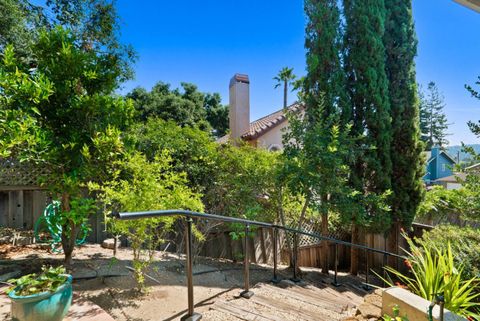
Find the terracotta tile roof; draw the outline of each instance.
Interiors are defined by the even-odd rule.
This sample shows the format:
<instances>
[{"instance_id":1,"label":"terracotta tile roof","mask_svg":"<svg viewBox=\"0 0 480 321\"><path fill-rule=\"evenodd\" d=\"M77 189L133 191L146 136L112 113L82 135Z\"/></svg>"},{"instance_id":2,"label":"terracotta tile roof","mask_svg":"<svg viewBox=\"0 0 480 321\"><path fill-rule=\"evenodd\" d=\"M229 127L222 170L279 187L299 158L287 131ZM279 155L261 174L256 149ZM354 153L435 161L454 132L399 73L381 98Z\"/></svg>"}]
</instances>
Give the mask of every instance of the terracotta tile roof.
<instances>
[{"instance_id":1,"label":"terracotta tile roof","mask_svg":"<svg viewBox=\"0 0 480 321\"><path fill-rule=\"evenodd\" d=\"M282 109L263 117L250 123L249 130L241 135L242 139L249 140L257 138L261 136L273 128L282 123L286 120L286 117L284 109ZM297 111L302 107L297 101L291 105L286 108L290 111ZM219 143L226 143L230 139L230 135L228 134L216 140Z\"/></svg>"}]
</instances>

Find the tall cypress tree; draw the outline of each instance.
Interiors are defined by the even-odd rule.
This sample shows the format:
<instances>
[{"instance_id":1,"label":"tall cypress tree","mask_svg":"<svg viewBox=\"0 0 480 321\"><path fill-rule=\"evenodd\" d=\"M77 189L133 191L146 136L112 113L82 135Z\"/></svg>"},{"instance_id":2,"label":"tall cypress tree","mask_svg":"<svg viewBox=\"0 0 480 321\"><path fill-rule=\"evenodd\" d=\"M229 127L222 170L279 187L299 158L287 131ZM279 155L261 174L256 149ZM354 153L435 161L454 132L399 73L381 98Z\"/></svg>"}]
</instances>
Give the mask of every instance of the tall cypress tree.
<instances>
[{"instance_id":1,"label":"tall cypress tree","mask_svg":"<svg viewBox=\"0 0 480 321\"><path fill-rule=\"evenodd\" d=\"M385 28L386 11L384 0L371 0L367 2L356 0L345 0L344 4L346 24L346 35L345 42L348 46L346 52L347 57L346 66L348 75L347 84L350 95L353 126L353 134L364 137L359 140L358 150L362 151L357 156L353 167L352 182L357 190L364 190L380 194L391 188L391 179L392 167L390 146L392 141L390 107L388 91L388 83L385 64L386 60L383 40ZM356 275L358 266L358 253L357 249L352 249L351 262L351 273ZM353 243L358 243L358 224L362 218L354 217L352 227L352 239Z\"/></svg>"},{"instance_id":2,"label":"tall cypress tree","mask_svg":"<svg viewBox=\"0 0 480 321\"><path fill-rule=\"evenodd\" d=\"M340 57L342 36L341 34L340 13L336 0L304 0L304 9L307 17L305 46L306 50L307 72L303 85L303 90L306 106L306 114L312 128L324 127L324 132L329 133L335 123L326 120L335 118L339 119L342 104L343 106L346 100L344 71L342 66ZM329 250L328 243L324 240L322 252L322 273L328 273L328 255ZM328 235L328 209L322 210L322 235ZM324 195L321 202L328 202L328 196ZM326 205L319 207L323 209L327 209Z\"/></svg>"},{"instance_id":3,"label":"tall cypress tree","mask_svg":"<svg viewBox=\"0 0 480 321\"><path fill-rule=\"evenodd\" d=\"M420 140L419 117L419 105L417 93L415 66L414 60L417 44L412 13L411 0L384 0L387 13L384 41L386 53L386 68L389 86L389 91L392 122L392 142L391 149L392 171L392 182L391 213L393 222L409 226L414 218L424 193L422 179L424 172L422 153L423 145ZM390 233L389 250L398 252L398 224L394 224Z\"/></svg>"},{"instance_id":4,"label":"tall cypress tree","mask_svg":"<svg viewBox=\"0 0 480 321\"><path fill-rule=\"evenodd\" d=\"M342 38L340 18L340 12L336 0L305 0L304 7L307 18L305 41L307 68L308 73L304 80L304 91L309 99L307 108L311 106L316 109L321 99L322 100L325 116L328 116L341 111L341 106L345 104L346 100L345 85L345 76L341 61L340 55L342 47Z\"/></svg>"}]
</instances>

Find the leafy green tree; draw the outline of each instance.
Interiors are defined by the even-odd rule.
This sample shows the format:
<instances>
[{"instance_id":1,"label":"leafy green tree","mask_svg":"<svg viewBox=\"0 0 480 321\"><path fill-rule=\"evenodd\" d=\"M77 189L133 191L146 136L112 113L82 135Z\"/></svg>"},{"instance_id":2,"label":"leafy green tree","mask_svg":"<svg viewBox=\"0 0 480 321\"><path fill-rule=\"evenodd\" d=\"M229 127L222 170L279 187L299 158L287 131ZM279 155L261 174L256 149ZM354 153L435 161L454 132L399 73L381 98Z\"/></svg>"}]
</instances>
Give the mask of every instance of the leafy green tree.
<instances>
[{"instance_id":1,"label":"leafy green tree","mask_svg":"<svg viewBox=\"0 0 480 321\"><path fill-rule=\"evenodd\" d=\"M357 142L357 154L352 169L351 181L354 188L358 191L367 190L374 193L383 194L391 188L392 165L391 156L391 149L392 135L390 102L388 90L388 79L386 73L386 54L383 39L385 30L386 8L383 0L370 1L368 6L361 1L345 0L344 5L346 28L345 41L346 53L347 86L351 103L350 111L345 113L352 115L352 137L361 137ZM351 273L356 274L358 265L358 253L357 249L352 249L351 258ZM358 243L358 224L352 224L352 242Z\"/></svg>"},{"instance_id":2,"label":"leafy green tree","mask_svg":"<svg viewBox=\"0 0 480 321\"><path fill-rule=\"evenodd\" d=\"M294 81L296 77L293 73L293 68L284 67L279 71L278 75L273 78L277 83L276 82L275 88L277 88L281 86L283 86L283 108L287 108L288 102L288 87L293 84L293 80Z\"/></svg>"},{"instance_id":3,"label":"leafy green tree","mask_svg":"<svg viewBox=\"0 0 480 321\"><path fill-rule=\"evenodd\" d=\"M217 137L224 136L227 132L229 128L229 105L221 105L221 99L220 94L216 93L211 94L207 93L204 98L204 107L206 110L206 119L214 130L213 134Z\"/></svg>"},{"instance_id":4,"label":"leafy green tree","mask_svg":"<svg viewBox=\"0 0 480 321\"><path fill-rule=\"evenodd\" d=\"M32 65L37 65L35 52L30 48L40 36L44 29L51 30L58 26L68 29L74 34L77 44L86 50L92 50L105 57L104 63L117 75L118 80L126 80L133 76L131 64L135 59L135 54L131 46L122 44L119 39L119 18L117 14L114 1L104 0L48 0L44 2L21 0L6 0L2 2L4 15L0 15L1 25L6 27L0 30L0 51L2 46L8 43L13 43L20 59L28 62Z\"/></svg>"},{"instance_id":5,"label":"leafy green tree","mask_svg":"<svg viewBox=\"0 0 480 321\"><path fill-rule=\"evenodd\" d=\"M76 237L82 216L90 214L85 210L76 210L72 205L72 201L85 196L83 185L90 180L100 181L108 177L113 171L112 165L114 160L124 157L124 150L119 129L125 129L134 113L132 104L122 98L111 94L118 84L119 76L117 70L112 70L108 53L101 54L92 50L85 50L70 31L58 27L50 31L42 32L33 47L38 65L32 76L21 76L27 79L16 87L7 86L12 92L14 100L2 89L1 96L10 102L2 106L3 112L16 117L10 120L18 126L2 126L2 131L8 134L10 143L3 143L0 155L19 155L20 159L34 160L49 168L51 173L44 179L50 188L61 197L61 214L65 215L62 226L62 243L66 264L71 264ZM12 50L7 50L4 55L3 63L0 67L0 82L15 79L15 75L26 69L12 58ZM43 79L40 84L48 84L46 88L31 89L31 79ZM18 138L26 133L36 139L20 144ZM26 122L27 128L19 129L18 125ZM14 146L16 150L2 150Z\"/></svg>"},{"instance_id":6,"label":"leafy green tree","mask_svg":"<svg viewBox=\"0 0 480 321\"><path fill-rule=\"evenodd\" d=\"M424 160L422 156L423 146L420 139L419 118L419 106L417 94L415 66L416 46L417 44L412 14L411 1L399 0L385 0L385 5L387 12L385 27L384 41L386 53L386 70L389 87L389 96L391 109L392 129L391 154L392 168L392 180L391 215L394 223L390 234L389 251L398 252L398 240L393 236L399 234L394 231L400 228L399 223L409 227L416 215L424 194L424 184L422 178L424 174Z\"/></svg>"},{"instance_id":7,"label":"leafy green tree","mask_svg":"<svg viewBox=\"0 0 480 321\"><path fill-rule=\"evenodd\" d=\"M204 200L206 207L210 212L229 216L241 217L254 220L267 221L273 221L277 218L278 209L276 208L278 199L275 195L276 191L276 173L279 162L279 154L270 152L247 145L236 146L226 145L219 146L215 170L214 180L205 192Z\"/></svg>"},{"instance_id":8,"label":"leafy green tree","mask_svg":"<svg viewBox=\"0 0 480 321\"><path fill-rule=\"evenodd\" d=\"M337 211L336 201L344 202L351 190L346 186L349 170L347 165L353 141L349 135L350 129L349 125L341 124L339 116L346 103L345 76L340 57L342 41L340 14L337 1L326 1L306 0L303 5L307 17L305 46L307 50L306 58L307 62L307 75L303 78L301 95L305 103L305 117L298 115L289 120L291 133L285 135L286 143L285 154L287 158L287 164L292 161L297 164L298 168L291 164L286 167L296 170L293 176L300 175L295 179L291 180L296 186L303 186L300 193L305 196L306 203L315 204L321 215L322 221L322 235L328 235L329 213ZM329 247L327 242L323 242L322 257L322 271L328 274L328 253ZM312 195L317 195L318 200L312 200Z\"/></svg>"},{"instance_id":9,"label":"leafy green tree","mask_svg":"<svg viewBox=\"0 0 480 321\"><path fill-rule=\"evenodd\" d=\"M118 168L111 180L105 182L101 185L95 184L90 184L90 188L100 193L100 199L107 205L106 219L108 230L117 235L125 235L131 243L131 247L133 251L133 260L134 274L139 290L145 290L145 279L144 275L149 266L153 262L155 251L165 239L167 233L172 231L173 224L178 219L174 217L167 217L125 221L112 219L108 214L112 211L142 211L168 209L177 208L203 212L203 205L200 199L200 194L194 193L187 185L186 174L174 171L171 165L172 159L167 150L157 155L151 163L141 153L134 153L118 164ZM203 237L197 233L197 237Z\"/></svg>"},{"instance_id":10,"label":"leafy green tree","mask_svg":"<svg viewBox=\"0 0 480 321\"><path fill-rule=\"evenodd\" d=\"M171 167L178 173L186 172L190 188L203 193L211 184L216 172L217 146L208 133L197 128L191 127L181 127L172 121L166 121L160 118L151 117L144 123L137 123L131 126L126 133L126 140L133 149L142 152L150 162L162 154L164 150L169 150L172 159Z\"/></svg>"},{"instance_id":11,"label":"leafy green tree","mask_svg":"<svg viewBox=\"0 0 480 321\"><path fill-rule=\"evenodd\" d=\"M213 129L215 135L219 136L225 132L228 127L228 111L227 107L221 105L221 100L219 94L205 94L198 91L197 86L189 83L181 83L182 89L170 89L170 85L159 81L149 92L142 88L136 88L126 96L133 100L137 113L138 120L145 122L150 117L159 117L165 120L171 120L182 126L192 126L200 128L207 131Z\"/></svg>"},{"instance_id":12,"label":"leafy green tree","mask_svg":"<svg viewBox=\"0 0 480 321\"><path fill-rule=\"evenodd\" d=\"M31 57L32 55L30 46L33 40L29 33L28 22L29 18L27 15L28 9L24 7L27 5L25 2L16 0L4 0L0 2L0 52L3 52L8 44L11 44L22 58Z\"/></svg>"},{"instance_id":13,"label":"leafy green tree","mask_svg":"<svg viewBox=\"0 0 480 321\"><path fill-rule=\"evenodd\" d=\"M329 213L338 210L340 204L344 204L352 191L348 186L348 180L349 170L347 161L350 153L352 141L349 136L349 127L342 127L338 125L339 121L338 113L331 114L328 118L323 117L324 113L322 105L315 107L310 105L307 111L310 117L305 116L297 111L289 114L289 131L285 133L283 138L284 150L284 168L281 174L283 180L289 187L292 192L302 195L304 202L302 211L296 223L297 228L301 228L306 217L307 209L311 208L320 213L322 220L322 235L328 235ZM323 241L322 258L322 273L328 273L328 243ZM313 124L310 119L317 119Z\"/></svg>"},{"instance_id":14,"label":"leafy green tree","mask_svg":"<svg viewBox=\"0 0 480 321\"><path fill-rule=\"evenodd\" d=\"M426 150L431 150L432 147L437 145L441 147L448 145L448 140L445 138L449 135L447 132L449 124L446 116L443 110L445 106L444 99L439 91L437 85L433 82L429 82L426 93L422 92L420 94L420 125L422 140L425 144Z\"/></svg>"}]
</instances>

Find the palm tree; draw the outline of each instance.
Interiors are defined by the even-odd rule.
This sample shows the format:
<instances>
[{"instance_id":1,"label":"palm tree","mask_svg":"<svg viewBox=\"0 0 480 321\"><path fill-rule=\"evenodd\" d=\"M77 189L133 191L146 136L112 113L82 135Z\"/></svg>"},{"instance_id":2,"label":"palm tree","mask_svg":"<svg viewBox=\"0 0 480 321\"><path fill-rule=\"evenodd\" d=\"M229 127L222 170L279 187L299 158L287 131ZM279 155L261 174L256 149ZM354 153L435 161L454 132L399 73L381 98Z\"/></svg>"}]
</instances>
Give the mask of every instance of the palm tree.
<instances>
[{"instance_id":1,"label":"palm tree","mask_svg":"<svg viewBox=\"0 0 480 321\"><path fill-rule=\"evenodd\" d=\"M286 108L287 106L287 100L288 86L293 84L293 80L297 77L293 74L293 68L283 67L279 72L277 76L273 78L277 83L276 84L274 88L277 88L283 85L284 89L284 102L283 107Z\"/></svg>"}]
</instances>

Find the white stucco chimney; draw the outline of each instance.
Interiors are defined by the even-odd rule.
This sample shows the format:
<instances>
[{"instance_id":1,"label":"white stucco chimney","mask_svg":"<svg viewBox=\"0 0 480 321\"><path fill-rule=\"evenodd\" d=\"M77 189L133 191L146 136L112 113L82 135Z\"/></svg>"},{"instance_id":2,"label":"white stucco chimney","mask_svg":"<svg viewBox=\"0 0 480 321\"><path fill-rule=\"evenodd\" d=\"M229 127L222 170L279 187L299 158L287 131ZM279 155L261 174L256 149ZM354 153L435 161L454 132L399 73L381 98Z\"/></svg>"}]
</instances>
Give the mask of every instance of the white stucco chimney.
<instances>
[{"instance_id":1,"label":"white stucco chimney","mask_svg":"<svg viewBox=\"0 0 480 321\"><path fill-rule=\"evenodd\" d=\"M229 135L234 142L239 139L241 135L245 133L249 130L250 118L249 88L249 80L248 75L240 74L235 74L230 81L229 88L229 121L231 134Z\"/></svg>"}]
</instances>

